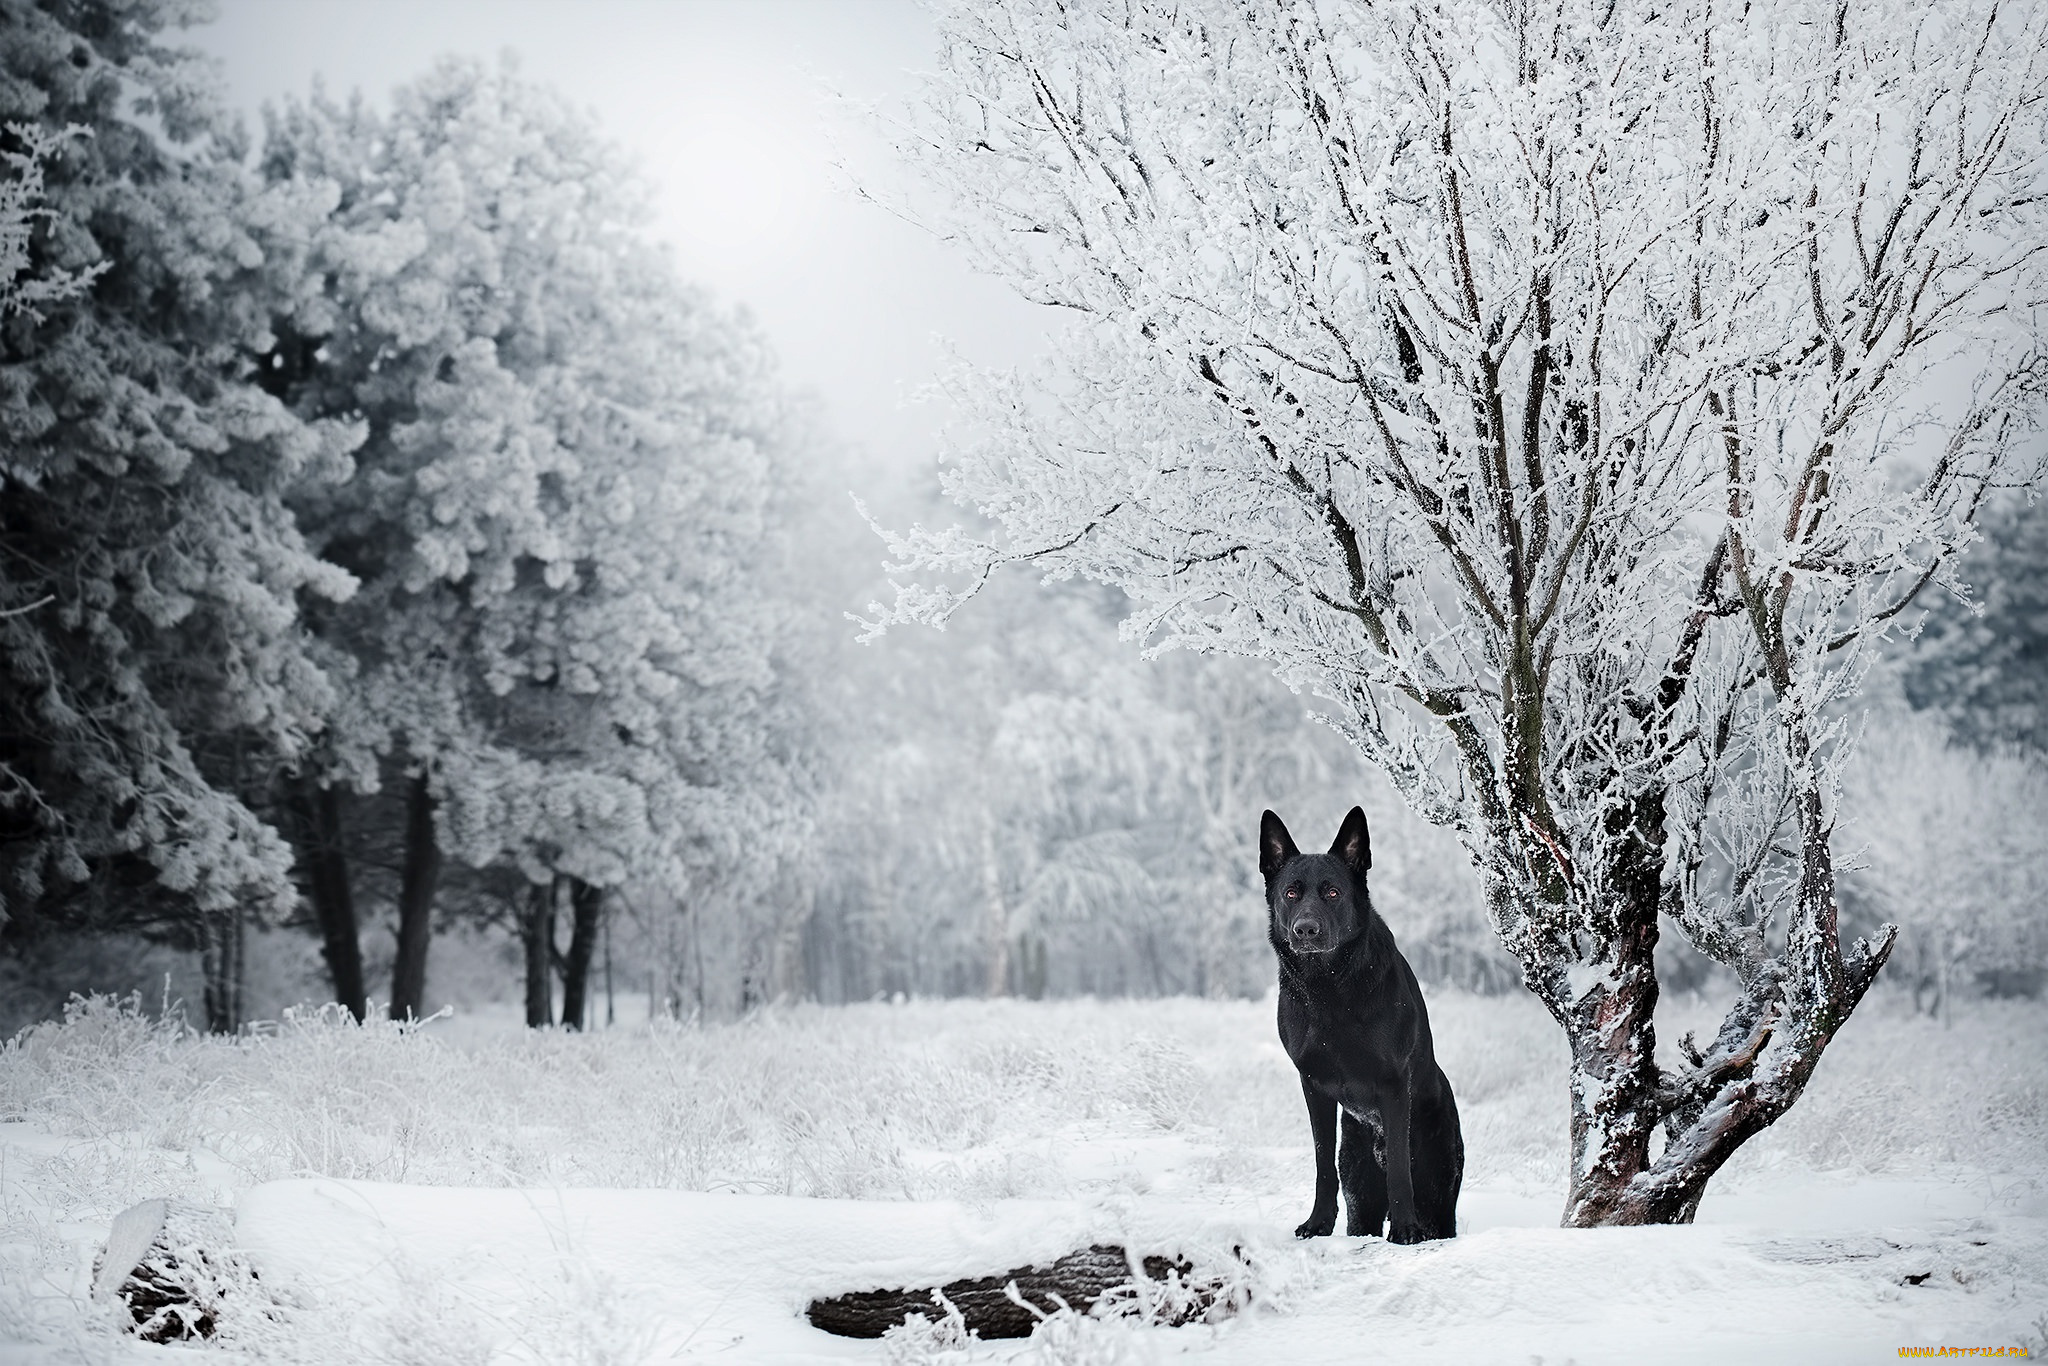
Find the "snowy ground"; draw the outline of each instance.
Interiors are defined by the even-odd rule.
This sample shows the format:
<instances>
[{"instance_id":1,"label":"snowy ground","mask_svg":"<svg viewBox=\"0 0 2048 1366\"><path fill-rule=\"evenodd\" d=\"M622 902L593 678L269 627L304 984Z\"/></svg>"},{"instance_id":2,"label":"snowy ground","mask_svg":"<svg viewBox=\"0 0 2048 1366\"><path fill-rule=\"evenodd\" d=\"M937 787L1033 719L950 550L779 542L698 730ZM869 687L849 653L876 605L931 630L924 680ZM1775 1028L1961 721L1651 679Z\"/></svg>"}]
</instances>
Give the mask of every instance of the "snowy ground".
<instances>
[{"instance_id":1,"label":"snowy ground","mask_svg":"<svg viewBox=\"0 0 2048 1366\"><path fill-rule=\"evenodd\" d=\"M399 1363L747 1361L1502 1361L1876 1361L1909 1346L2045 1346L2048 1295L2048 1005L1983 1003L1945 1029L1878 997L1843 1032L1798 1111L1749 1147L1713 1187L1696 1227L1562 1232L1563 1053L1556 1031L1529 1000L1433 995L1439 1051L1464 1113L1469 1165L1459 1240L1411 1249L1337 1238L1297 1245L1288 1232L1306 1211L1312 1174L1294 1074L1272 1037L1270 1002L957 1002L770 1011L729 1027L630 1026L582 1037L522 1032L485 1015L404 1032L308 1019L238 1042L189 1037L104 1008L21 1036L0 1057L0 1366L170 1358L116 1337L85 1295L91 1260L115 1211L159 1193L235 1207L237 1233L283 1314L229 1321L238 1354L262 1361ZM822 1335L799 1317L812 1295L989 1274L1097 1241L1184 1255L1255 1294L1255 1309L1225 1324L1161 1330L1127 1322L1055 1321L1032 1340L951 1350L935 1340L859 1343ZM1707 1023L1681 1006L1666 1031Z\"/></svg>"}]
</instances>

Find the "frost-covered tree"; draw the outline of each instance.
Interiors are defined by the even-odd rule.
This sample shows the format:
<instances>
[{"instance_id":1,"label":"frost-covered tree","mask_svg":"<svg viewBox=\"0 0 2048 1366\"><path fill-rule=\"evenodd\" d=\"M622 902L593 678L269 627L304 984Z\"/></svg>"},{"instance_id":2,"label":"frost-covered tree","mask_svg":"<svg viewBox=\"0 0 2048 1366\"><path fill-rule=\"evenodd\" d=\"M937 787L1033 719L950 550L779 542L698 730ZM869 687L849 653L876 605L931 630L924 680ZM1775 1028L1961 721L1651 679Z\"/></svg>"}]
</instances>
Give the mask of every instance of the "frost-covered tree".
<instances>
[{"instance_id":1,"label":"frost-covered tree","mask_svg":"<svg viewBox=\"0 0 2048 1366\"><path fill-rule=\"evenodd\" d=\"M765 608L743 565L764 535L773 471L791 427L762 346L750 330L680 284L642 235L644 197L615 150L559 98L506 72L450 61L399 93L389 116L316 97L275 117L262 163L272 185L333 196L334 211L308 249L325 283L294 302L273 360L277 390L305 414L359 414L368 429L354 480L302 505L320 547L364 581L356 600L319 618L321 637L347 661L350 682L308 797L314 851L336 844L318 790L376 788L382 755L403 768L408 807L392 1012L422 1007L433 889L444 849L477 864L514 861L534 887L526 933L540 967L543 1016L554 907L565 895L575 906L567 1012L575 1017L605 889L633 876L677 880L710 849L722 849L781 771L757 712L768 685Z\"/></svg>"},{"instance_id":2,"label":"frost-covered tree","mask_svg":"<svg viewBox=\"0 0 2048 1366\"><path fill-rule=\"evenodd\" d=\"M1986 751L2015 744L2039 756L2048 755L2048 509L2013 496L1987 506L1979 540L1962 559L1957 574L1969 582L1969 600L1933 601L1920 634L1904 657L1900 680L1913 706L1937 710L1962 738Z\"/></svg>"},{"instance_id":3,"label":"frost-covered tree","mask_svg":"<svg viewBox=\"0 0 2048 1366\"><path fill-rule=\"evenodd\" d=\"M1139 670L1096 667L1102 648L1101 603L1083 600L1067 605L1094 618L1094 649L1085 648L1075 625L1053 618L1005 642L1006 654L1050 648L1052 667L1010 695L994 691L987 745L978 756L983 773L975 829L991 995L1008 989L1012 942L1023 952L1013 968L1027 994L1042 994L1049 980L1074 990L1106 994L1161 994L1197 990L1215 923L1243 910L1242 901L1217 888L1193 886L1209 870L1195 854L1201 830L1190 820L1199 732L1190 713L1163 705ZM1212 902L1199 896L1210 890L1224 893Z\"/></svg>"},{"instance_id":4,"label":"frost-covered tree","mask_svg":"<svg viewBox=\"0 0 2048 1366\"><path fill-rule=\"evenodd\" d=\"M1425 816L1456 828L1481 876L1490 921L1572 1048L1568 1225L1687 1221L1728 1156L1792 1105L1891 950L1893 931L1845 947L1838 931L1832 844L1842 731L1830 718L1855 688L1873 640L1954 557L1986 488L2006 478L2048 376L2034 332L2045 258L2043 10L1981 3L1489 3L1081 5L1013 0L946 10L944 67L900 142L946 199L932 221L1032 298L1077 320L1042 377L971 385L982 430L957 450L947 487L1001 525L999 538L920 531L894 540L903 572L964 571L965 588L909 587L879 619L938 622L1004 561L1113 582L1141 601L1130 627L1155 643L1254 656L1327 701L1334 721ZM1654 1030L1660 917L1741 980L1718 1037L1660 1065Z\"/></svg>"},{"instance_id":5,"label":"frost-covered tree","mask_svg":"<svg viewBox=\"0 0 2048 1366\"><path fill-rule=\"evenodd\" d=\"M242 911L292 906L289 849L250 803L302 752L334 699L329 679L307 653L298 601L345 599L353 581L305 546L286 500L293 491L347 474L352 424L300 419L254 383L275 301L302 288L295 248L322 209L287 187L262 188L242 164L246 144L214 98L204 60L165 41L193 7L145 0L47 5L0 0L0 147L13 169L16 204L40 156L45 212L0 231L9 277L30 281L0 318L0 915L12 933L34 933L37 923L153 925L204 948L210 1025L233 1027ZM62 298L64 281L91 285Z\"/></svg>"}]
</instances>

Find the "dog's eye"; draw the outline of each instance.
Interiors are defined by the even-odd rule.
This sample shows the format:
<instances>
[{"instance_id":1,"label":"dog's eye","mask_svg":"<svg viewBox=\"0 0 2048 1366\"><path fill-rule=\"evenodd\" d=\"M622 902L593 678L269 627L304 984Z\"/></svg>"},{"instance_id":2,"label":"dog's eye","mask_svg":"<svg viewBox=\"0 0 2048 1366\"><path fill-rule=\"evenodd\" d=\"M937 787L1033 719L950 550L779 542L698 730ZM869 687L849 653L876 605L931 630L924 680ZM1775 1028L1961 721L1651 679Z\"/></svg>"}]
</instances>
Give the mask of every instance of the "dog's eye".
<instances>
[{"instance_id":1,"label":"dog's eye","mask_svg":"<svg viewBox=\"0 0 2048 1366\"><path fill-rule=\"evenodd\" d=\"M1325 888L1324 895L1326 899L1335 900L1339 897L1339 890L1334 887Z\"/></svg>"},{"instance_id":2,"label":"dog's eye","mask_svg":"<svg viewBox=\"0 0 2048 1366\"><path fill-rule=\"evenodd\" d=\"M1301 885L1297 884L1288 887L1285 892L1285 896L1289 899L1297 899L1301 896L1302 890Z\"/></svg>"}]
</instances>

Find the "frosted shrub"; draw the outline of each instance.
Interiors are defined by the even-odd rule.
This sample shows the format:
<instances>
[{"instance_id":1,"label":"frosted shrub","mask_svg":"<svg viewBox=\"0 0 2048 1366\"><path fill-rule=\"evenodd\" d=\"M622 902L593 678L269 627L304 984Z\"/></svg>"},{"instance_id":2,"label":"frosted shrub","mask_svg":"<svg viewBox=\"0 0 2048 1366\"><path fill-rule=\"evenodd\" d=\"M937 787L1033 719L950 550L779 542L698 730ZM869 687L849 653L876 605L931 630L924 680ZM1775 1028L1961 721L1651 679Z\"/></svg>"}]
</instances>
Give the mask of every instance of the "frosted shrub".
<instances>
[{"instance_id":1,"label":"frosted shrub","mask_svg":"<svg viewBox=\"0 0 2048 1366\"><path fill-rule=\"evenodd\" d=\"M1069 1140L1077 1136L1173 1133L1199 1154L1188 1171L1211 1185L1292 1191L1298 1172L1272 1152L1299 1146L1296 1080L1273 1042L1269 1002L961 1002L777 1010L728 1026L668 1025L585 1035L523 1031L457 1048L427 1027L350 1023L337 1012L290 1014L269 1035L202 1036L144 1014L138 1001L94 998L0 1046L0 1121L31 1121L65 1137L96 1140L38 1160L63 1189L67 1219L161 1193L224 1203L238 1185L307 1174L421 1184L642 1187L884 1199L1072 1196L1080 1191ZM1766 1148L1816 1166L1887 1170L1951 1161L2007 1166L2048 1144L2048 1062L2014 1041L2038 1034L2041 1006L2023 1001L1974 1004L1986 1031L1943 1031L1882 1008L1846 1029L1804 1112L1774 1126ZM1432 1002L1439 1055L1459 1092L1468 1139L1468 1184L1538 1185L1555 1180L1566 1117L1556 1095L1568 1061L1533 1000L1437 992ZM1712 1019L1713 1005L1670 1002L1671 1032ZM182 1155L199 1149L223 1159L201 1172Z\"/></svg>"},{"instance_id":2,"label":"frosted shrub","mask_svg":"<svg viewBox=\"0 0 2048 1366\"><path fill-rule=\"evenodd\" d=\"M936 1317L914 1312L903 1323L885 1332L882 1338L884 1358L891 1366L945 1366L964 1361L977 1340L970 1332L958 1307L937 1290L933 1292Z\"/></svg>"},{"instance_id":3,"label":"frosted shrub","mask_svg":"<svg viewBox=\"0 0 2048 1366\"><path fill-rule=\"evenodd\" d=\"M1120 1366L1152 1358L1136 1338L1131 1323L1125 1320L1094 1318L1066 1308L1042 1317L1019 1361L1034 1366Z\"/></svg>"},{"instance_id":4,"label":"frosted shrub","mask_svg":"<svg viewBox=\"0 0 2048 1366\"><path fill-rule=\"evenodd\" d=\"M1181 1049L1169 1043L1146 1039L1140 1041L1131 1058L1131 1079L1136 1094L1147 1116L1158 1128L1168 1130L1178 1129L1193 1117L1195 1099L1198 1091L1199 1075L1192 1059Z\"/></svg>"}]
</instances>

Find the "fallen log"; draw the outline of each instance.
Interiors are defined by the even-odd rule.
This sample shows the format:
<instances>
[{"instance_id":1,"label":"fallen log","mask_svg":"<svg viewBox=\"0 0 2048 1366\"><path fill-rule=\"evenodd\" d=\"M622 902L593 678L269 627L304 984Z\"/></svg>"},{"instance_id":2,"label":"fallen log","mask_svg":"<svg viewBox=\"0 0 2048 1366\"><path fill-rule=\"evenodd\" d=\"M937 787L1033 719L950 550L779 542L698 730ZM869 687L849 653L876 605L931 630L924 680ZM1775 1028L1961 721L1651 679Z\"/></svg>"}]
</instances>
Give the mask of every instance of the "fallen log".
<instances>
[{"instance_id":1,"label":"fallen log","mask_svg":"<svg viewBox=\"0 0 2048 1366\"><path fill-rule=\"evenodd\" d=\"M233 1254L232 1218L225 1209L154 1198L129 1208L116 1217L94 1270L92 1295L95 1300L119 1299L141 1340L159 1344L215 1337L224 1300L255 1280L253 1270Z\"/></svg>"},{"instance_id":2,"label":"fallen log","mask_svg":"<svg viewBox=\"0 0 2048 1366\"><path fill-rule=\"evenodd\" d=\"M871 1290L815 1300L807 1308L807 1320L824 1331L849 1338L879 1338L917 1313L929 1318L945 1314L937 1295L959 1312L966 1329L984 1339L1028 1337L1042 1319L1065 1305L1086 1314L1111 1292L1137 1289L1132 1260L1124 1247L1098 1244L1066 1254L1045 1267L1018 1267L995 1276L956 1280L935 1288ZM1148 1255L1136 1267L1148 1281L1186 1280L1193 1272L1188 1262ZM1158 1321L1177 1325L1203 1315L1214 1301L1214 1293L1197 1290Z\"/></svg>"}]
</instances>

